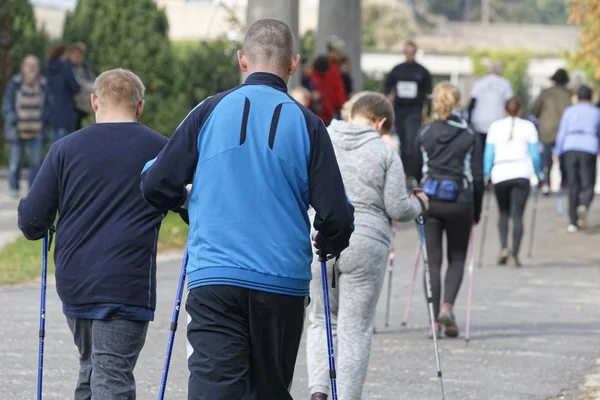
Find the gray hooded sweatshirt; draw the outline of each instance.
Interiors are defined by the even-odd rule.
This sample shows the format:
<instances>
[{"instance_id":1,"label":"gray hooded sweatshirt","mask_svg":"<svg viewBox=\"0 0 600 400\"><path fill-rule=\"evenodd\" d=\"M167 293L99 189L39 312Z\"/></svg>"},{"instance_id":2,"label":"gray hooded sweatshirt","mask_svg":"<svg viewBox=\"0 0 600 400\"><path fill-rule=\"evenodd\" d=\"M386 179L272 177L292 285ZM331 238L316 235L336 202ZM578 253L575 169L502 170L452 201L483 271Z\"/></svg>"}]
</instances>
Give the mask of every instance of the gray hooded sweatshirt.
<instances>
[{"instance_id":1,"label":"gray hooded sweatshirt","mask_svg":"<svg viewBox=\"0 0 600 400\"><path fill-rule=\"evenodd\" d=\"M416 200L409 199L405 183L404 170L400 157L393 147L381 139L381 135L373 128L365 126L352 124L334 119L328 129L335 151L347 194L355 209L355 229L354 234L368 237L389 244L391 233L391 220L405 222L417 218L421 211L420 203Z\"/></svg>"}]
</instances>

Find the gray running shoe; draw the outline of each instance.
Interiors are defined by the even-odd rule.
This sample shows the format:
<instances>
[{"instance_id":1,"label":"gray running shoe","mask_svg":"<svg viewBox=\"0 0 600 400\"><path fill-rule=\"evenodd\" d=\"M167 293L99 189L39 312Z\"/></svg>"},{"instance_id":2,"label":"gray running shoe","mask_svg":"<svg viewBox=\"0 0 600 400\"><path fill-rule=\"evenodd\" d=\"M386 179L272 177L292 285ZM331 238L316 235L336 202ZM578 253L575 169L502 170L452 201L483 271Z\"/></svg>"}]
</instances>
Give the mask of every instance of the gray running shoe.
<instances>
[{"instance_id":1,"label":"gray running shoe","mask_svg":"<svg viewBox=\"0 0 600 400\"><path fill-rule=\"evenodd\" d=\"M457 337L459 333L458 327L457 327L453 311L447 308L444 308L437 318L440 324L444 326L446 336L451 337Z\"/></svg>"},{"instance_id":2,"label":"gray running shoe","mask_svg":"<svg viewBox=\"0 0 600 400\"><path fill-rule=\"evenodd\" d=\"M509 249L507 248L503 248L500 253L500 255L498 259L498 265L503 266L507 264L507 262L511 256L511 253Z\"/></svg>"}]
</instances>

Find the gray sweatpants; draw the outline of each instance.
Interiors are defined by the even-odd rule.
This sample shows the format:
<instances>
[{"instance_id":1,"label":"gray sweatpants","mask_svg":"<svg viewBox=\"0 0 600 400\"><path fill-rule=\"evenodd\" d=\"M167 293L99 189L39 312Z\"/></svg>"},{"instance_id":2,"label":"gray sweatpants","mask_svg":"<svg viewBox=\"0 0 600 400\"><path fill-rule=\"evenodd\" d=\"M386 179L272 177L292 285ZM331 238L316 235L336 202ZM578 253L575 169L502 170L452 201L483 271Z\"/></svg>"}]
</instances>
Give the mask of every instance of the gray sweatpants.
<instances>
[{"instance_id":1,"label":"gray sweatpants","mask_svg":"<svg viewBox=\"0 0 600 400\"><path fill-rule=\"evenodd\" d=\"M350 245L342 254L336 267L336 288L331 288L333 260L328 263L328 277L331 318L334 343L336 347L335 356L339 398L345 400L360 400L367 373L375 318L376 307L383 283L390 247L380 241L356 234L351 237ZM310 393L328 393L330 389L328 354L324 313L322 284L320 264L315 256L312 266L311 297L312 301L309 307L309 326L307 332L307 361Z\"/></svg>"},{"instance_id":2,"label":"gray sweatpants","mask_svg":"<svg viewBox=\"0 0 600 400\"><path fill-rule=\"evenodd\" d=\"M107 320L75 319L67 317L67 321L80 355L80 366L79 377L74 396L74 400L134 400L136 396L136 390L133 372L140 352L145 342L148 325L148 321L131 321L115 319Z\"/></svg>"}]
</instances>

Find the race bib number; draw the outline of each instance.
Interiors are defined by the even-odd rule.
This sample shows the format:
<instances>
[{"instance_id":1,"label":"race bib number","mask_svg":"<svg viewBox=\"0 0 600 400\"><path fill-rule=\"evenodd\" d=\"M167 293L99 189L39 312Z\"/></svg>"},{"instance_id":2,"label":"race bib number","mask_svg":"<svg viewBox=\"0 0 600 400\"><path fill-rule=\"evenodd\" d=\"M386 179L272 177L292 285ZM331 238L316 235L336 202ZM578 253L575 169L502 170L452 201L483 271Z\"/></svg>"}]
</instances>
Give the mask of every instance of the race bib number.
<instances>
[{"instance_id":1,"label":"race bib number","mask_svg":"<svg viewBox=\"0 0 600 400\"><path fill-rule=\"evenodd\" d=\"M418 91L418 87L416 82L406 81L398 81L396 85L396 91L397 97L404 99L413 99L417 97Z\"/></svg>"}]
</instances>

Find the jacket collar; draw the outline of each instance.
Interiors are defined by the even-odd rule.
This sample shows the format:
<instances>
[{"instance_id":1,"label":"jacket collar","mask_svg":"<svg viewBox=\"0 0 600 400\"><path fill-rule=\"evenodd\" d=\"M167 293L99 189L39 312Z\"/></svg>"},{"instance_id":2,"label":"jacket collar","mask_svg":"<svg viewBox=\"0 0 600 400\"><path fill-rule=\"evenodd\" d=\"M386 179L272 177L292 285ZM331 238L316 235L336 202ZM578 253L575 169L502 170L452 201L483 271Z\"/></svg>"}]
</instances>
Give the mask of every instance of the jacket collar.
<instances>
[{"instance_id":1,"label":"jacket collar","mask_svg":"<svg viewBox=\"0 0 600 400\"><path fill-rule=\"evenodd\" d=\"M245 82L246 85L266 85L278 90L282 91L287 93L287 86L283 79L276 75L269 73L261 72L257 72L248 76Z\"/></svg>"}]
</instances>

